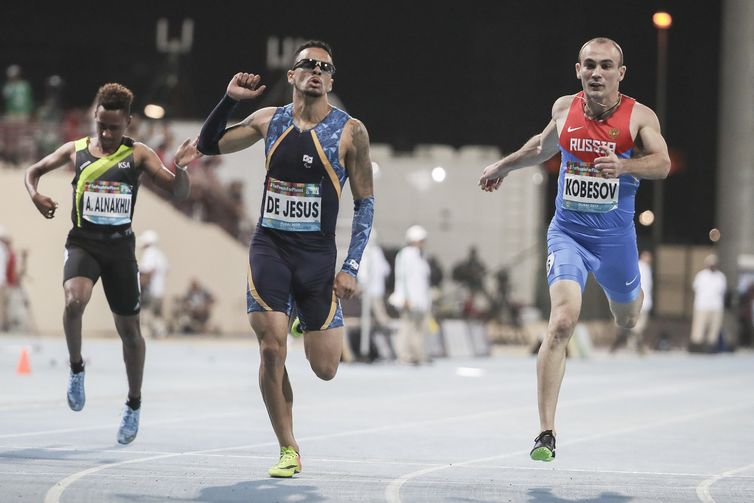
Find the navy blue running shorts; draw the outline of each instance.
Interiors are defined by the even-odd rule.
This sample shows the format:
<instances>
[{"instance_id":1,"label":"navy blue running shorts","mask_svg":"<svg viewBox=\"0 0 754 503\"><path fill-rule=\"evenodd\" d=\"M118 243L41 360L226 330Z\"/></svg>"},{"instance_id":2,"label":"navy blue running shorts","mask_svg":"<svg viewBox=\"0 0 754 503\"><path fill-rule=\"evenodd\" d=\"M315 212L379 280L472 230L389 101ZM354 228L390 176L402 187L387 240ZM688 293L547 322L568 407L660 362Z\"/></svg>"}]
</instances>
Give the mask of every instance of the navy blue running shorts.
<instances>
[{"instance_id":1,"label":"navy blue running shorts","mask_svg":"<svg viewBox=\"0 0 754 503\"><path fill-rule=\"evenodd\" d=\"M343 326L342 312L339 300L335 296L333 290L337 252L334 240L310 239L288 239L282 231L272 231L258 227L251 241L249 256L249 268L247 276L247 313L271 311L281 312L290 315L295 306L304 331L318 331ZM297 233L299 237L305 233Z\"/></svg>"}]
</instances>

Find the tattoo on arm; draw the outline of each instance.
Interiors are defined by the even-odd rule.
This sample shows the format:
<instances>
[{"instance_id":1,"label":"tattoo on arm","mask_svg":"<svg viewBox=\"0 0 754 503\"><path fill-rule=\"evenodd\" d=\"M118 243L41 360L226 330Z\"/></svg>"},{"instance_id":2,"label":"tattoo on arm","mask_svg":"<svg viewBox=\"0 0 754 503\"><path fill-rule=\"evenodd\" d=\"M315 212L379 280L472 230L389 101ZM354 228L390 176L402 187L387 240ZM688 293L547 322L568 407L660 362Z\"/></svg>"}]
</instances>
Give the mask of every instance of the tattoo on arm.
<instances>
[{"instance_id":1,"label":"tattoo on arm","mask_svg":"<svg viewBox=\"0 0 754 503\"><path fill-rule=\"evenodd\" d=\"M359 120L353 119L351 131L351 151L348 153L347 166L351 180L351 187L354 198L359 199L372 195L373 191L372 168L369 150L369 135L364 125Z\"/></svg>"}]
</instances>

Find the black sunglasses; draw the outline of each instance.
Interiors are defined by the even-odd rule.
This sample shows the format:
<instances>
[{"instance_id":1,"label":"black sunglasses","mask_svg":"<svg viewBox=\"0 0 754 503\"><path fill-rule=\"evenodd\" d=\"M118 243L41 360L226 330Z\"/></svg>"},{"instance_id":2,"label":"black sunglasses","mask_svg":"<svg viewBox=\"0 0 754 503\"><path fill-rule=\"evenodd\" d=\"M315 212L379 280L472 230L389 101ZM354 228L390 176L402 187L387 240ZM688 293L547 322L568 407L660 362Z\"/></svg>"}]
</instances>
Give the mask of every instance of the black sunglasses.
<instances>
[{"instance_id":1,"label":"black sunglasses","mask_svg":"<svg viewBox=\"0 0 754 503\"><path fill-rule=\"evenodd\" d=\"M327 62L309 58L305 58L298 61L293 65L292 69L294 70L300 68L307 70L312 70L318 66L324 72L334 75L336 70L333 64Z\"/></svg>"}]
</instances>

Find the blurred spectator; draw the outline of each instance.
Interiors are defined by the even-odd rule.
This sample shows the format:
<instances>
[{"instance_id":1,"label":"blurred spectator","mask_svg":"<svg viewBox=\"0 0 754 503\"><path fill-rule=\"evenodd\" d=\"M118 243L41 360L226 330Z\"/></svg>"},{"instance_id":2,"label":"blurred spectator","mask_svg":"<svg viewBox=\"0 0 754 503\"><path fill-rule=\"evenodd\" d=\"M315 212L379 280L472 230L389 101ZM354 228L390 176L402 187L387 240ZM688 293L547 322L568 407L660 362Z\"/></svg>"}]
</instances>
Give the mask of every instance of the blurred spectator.
<instances>
[{"instance_id":1,"label":"blurred spectator","mask_svg":"<svg viewBox=\"0 0 754 503\"><path fill-rule=\"evenodd\" d=\"M23 78L21 68L19 65L14 64L7 67L6 74L7 79L3 87L4 110L5 118L9 120L26 122L30 119L34 110L34 106L31 86L27 80Z\"/></svg>"},{"instance_id":2,"label":"blurred spectator","mask_svg":"<svg viewBox=\"0 0 754 503\"><path fill-rule=\"evenodd\" d=\"M64 84L62 78L58 75L52 75L46 80L45 87L45 98L41 105L37 111L37 116L39 123L39 129L37 136L38 155L45 156L54 151L63 142L62 135L61 124L64 116L62 106L62 91Z\"/></svg>"},{"instance_id":3,"label":"blurred spectator","mask_svg":"<svg viewBox=\"0 0 754 503\"><path fill-rule=\"evenodd\" d=\"M423 255L423 250L427 236L426 230L418 225L413 225L406 232L406 246L399 251L395 260L395 289L390 298L391 304L399 310L401 315L401 327L397 335L396 348L398 359L401 363L418 365L429 361L425 342L428 318L431 308L430 277L431 273L429 264Z\"/></svg>"},{"instance_id":4,"label":"blurred spectator","mask_svg":"<svg viewBox=\"0 0 754 503\"><path fill-rule=\"evenodd\" d=\"M210 327L209 322L215 300L214 296L195 278L190 281L189 289L183 297L176 304L176 308L174 316L177 331L188 334L204 334L216 331Z\"/></svg>"},{"instance_id":5,"label":"blurred spectator","mask_svg":"<svg viewBox=\"0 0 754 503\"><path fill-rule=\"evenodd\" d=\"M189 217L198 221L216 224L228 234L243 243L248 244L255 224L247 214L243 196L243 182L239 180L231 181L226 187L217 175L217 168L222 162L221 156L206 156L191 165L192 188L189 197L181 201L175 201L165 192L157 188L156 184L149 178L143 178L143 185L164 199L169 201L174 207ZM149 125L140 133L150 138L155 147L155 151L169 169L174 169L172 160L169 153L173 140L173 134L168 124L157 125Z\"/></svg>"},{"instance_id":6,"label":"blurred spectator","mask_svg":"<svg viewBox=\"0 0 754 503\"><path fill-rule=\"evenodd\" d=\"M6 327L8 331L20 331L27 332L32 328L30 325L31 318L29 300L24 284L24 278L26 277L28 257L28 250L24 249L20 251L18 256L12 248L6 272L7 276L8 295L6 307Z\"/></svg>"},{"instance_id":7,"label":"blurred spectator","mask_svg":"<svg viewBox=\"0 0 754 503\"><path fill-rule=\"evenodd\" d=\"M0 274L0 331L23 331L29 329L30 314L26 292L23 286L23 279L26 275L28 251L23 249L18 255L12 244L12 238L4 228L0 227L0 263L1 267Z\"/></svg>"},{"instance_id":8,"label":"blurred spectator","mask_svg":"<svg viewBox=\"0 0 754 503\"><path fill-rule=\"evenodd\" d=\"M31 85L22 77L20 65L9 65L6 71L7 79L2 89L4 102L4 113L0 138L0 157L14 165L21 165L31 160L35 155L36 144L34 137L33 125L30 120L34 110Z\"/></svg>"},{"instance_id":9,"label":"blurred spectator","mask_svg":"<svg viewBox=\"0 0 754 503\"><path fill-rule=\"evenodd\" d=\"M432 288L441 289L444 277L444 273L438 257L435 255L433 255L428 258L428 262L430 267L430 284Z\"/></svg>"},{"instance_id":10,"label":"blurred spectator","mask_svg":"<svg viewBox=\"0 0 754 503\"><path fill-rule=\"evenodd\" d=\"M235 221L235 237L241 242L245 244L249 244L255 225L255 223L248 214L246 207L244 196L244 185L242 180L234 180L229 183L227 192L230 203L233 210L233 217Z\"/></svg>"},{"instance_id":11,"label":"blurred spectator","mask_svg":"<svg viewBox=\"0 0 754 503\"><path fill-rule=\"evenodd\" d=\"M377 231L373 228L359 269L357 278L362 291L362 295L366 296L370 311L377 329L383 329L389 327L390 319L384 303L386 278L390 275L391 267L385 256L382 248L377 241Z\"/></svg>"},{"instance_id":12,"label":"blurred spectator","mask_svg":"<svg viewBox=\"0 0 754 503\"><path fill-rule=\"evenodd\" d=\"M693 281L694 303L689 349L690 352L713 352L717 345L722 326L724 310L724 300L727 284L725 276L717 267L717 255L708 255L704 261L704 268L697 273Z\"/></svg>"},{"instance_id":13,"label":"blurred spectator","mask_svg":"<svg viewBox=\"0 0 754 503\"><path fill-rule=\"evenodd\" d=\"M463 286L467 291L467 296L463 303L462 314L464 318L478 318L486 316L490 310L490 305L494 302L484 285L484 281L487 270L486 265L480 260L476 246L470 246L468 257L454 266L452 273L452 278Z\"/></svg>"},{"instance_id":14,"label":"blurred spectator","mask_svg":"<svg viewBox=\"0 0 754 503\"><path fill-rule=\"evenodd\" d=\"M204 222L210 222L218 225L229 234L235 238L237 237L238 224L234 204L228 195L226 188L217 176L216 169L222 162L221 156L205 156L191 166L192 191L188 199L175 206L193 219Z\"/></svg>"},{"instance_id":15,"label":"blurred spectator","mask_svg":"<svg viewBox=\"0 0 754 503\"><path fill-rule=\"evenodd\" d=\"M173 201L167 193L158 189L148 178L143 184L164 199L169 200L174 207L195 220L216 224L227 233L244 244L248 244L254 228L254 223L247 214L243 196L243 183L240 179L232 181L226 186L217 175L217 169L222 163L220 156L207 156L194 163L191 168L192 190L189 198L179 202ZM134 114L128 133L132 137L151 145L164 164L173 170L172 154L175 142L175 136L170 122L166 120L146 120Z\"/></svg>"},{"instance_id":16,"label":"blurred spectator","mask_svg":"<svg viewBox=\"0 0 754 503\"><path fill-rule=\"evenodd\" d=\"M644 297L638 320L633 329L619 328L616 339L611 346L610 351L614 352L624 344L633 343L637 352L640 354L646 353L646 346L643 340L643 335L647 325L649 317L653 304L653 297L652 292L653 286L652 267L653 253L647 249L641 252L638 263L640 274L640 282Z\"/></svg>"},{"instance_id":17,"label":"blurred spectator","mask_svg":"<svg viewBox=\"0 0 754 503\"><path fill-rule=\"evenodd\" d=\"M5 272L7 269L9 261L9 252L10 254L9 243L10 237L6 229L2 226L0 226L0 331L6 331L6 309L9 288L7 282L7 276Z\"/></svg>"},{"instance_id":18,"label":"blurred spectator","mask_svg":"<svg viewBox=\"0 0 754 503\"><path fill-rule=\"evenodd\" d=\"M494 295L493 307L491 317L498 320L501 324L515 324L517 316L514 315L514 311L510 295L510 287L509 272L507 268L502 267L495 273L496 289Z\"/></svg>"},{"instance_id":19,"label":"blurred spectator","mask_svg":"<svg viewBox=\"0 0 754 503\"><path fill-rule=\"evenodd\" d=\"M737 317L739 326L738 339L738 344L742 346L750 346L754 337L754 270L744 270L739 272L737 288Z\"/></svg>"},{"instance_id":20,"label":"blurred spectator","mask_svg":"<svg viewBox=\"0 0 754 503\"><path fill-rule=\"evenodd\" d=\"M458 282L464 284L470 291L473 294L484 290L484 279L486 272L486 266L479 258L476 246L471 246L469 250L469 255L466 260L458 263L453 270L453 279Z\"/></svg>"},{"instance_id":21,"label":"blurred spectator","mask_svg":"<svg viewBox=\"0 0 754 503\"><path fill-rule=\"evenodd\" d=\"M82 137L92 134L93 130L91 129L92 121L87 109L76 108L64 111L61 129L63 142L73 141Z\"/></svg>"},{"instance_id":22,"label":"blurred spectator","mask_svg":"<svg viewBox=\"0 0 754 503\"><path fill-rule=\"evenodd\" d=\"M143 324L148 335L153 338L163 337L167 335L167 329L163 314L166 278L169 267L167 258L158 246L159 236L154 230L146 230L139 238L142 249L141 257L138 262L140 275L142 316Z\"/></svg>"},{"instance_id":23,"label":"blurred spectator","mask_svg":"<svg viewBox=\"0 0 754 503\"><path fill-rule=\"evenodd\" d=\"M754 334L754 281L742 284L739 290L738 311L739 331L738 340L739 344L747 346L751 345Z\"/></svg>"},{"instance_id":24,"label":"blurred spectator","mask_svg":"<svg viewBox=\"0 0 754 503\"><path fill-rule=\"evenodd\" d=\"M173 166L173 161L172 157L175 143L175 137L170 122L163 120L145 120L134 114L134 118L139 117L138 123L139 127L134 134L141 136L141 140L152 146L158 156L162 161L165 166Z\"/></svg>"},{"instance_id":25,"label":"blurred spectator","mask_svg":"<svg viewBox=\"0 0 754 503\"><path fill-rule=\"evenodd\" d=\"M509 272L507 268L502 267L496 271L494 277L496 286L492 298L489 316L490 320L507 327L511 330L510 340L525 343L529 342L530 338L522 320L522 305L511 297Z\"/></svg>"},{"instance_id":26,"label":"blurred spectator","mask_svg":"<svg viewBox=\"0 0 754 503\"><path fill-rule=\"evenodd\" d=\"M151 121L145 121L142 116L142 115L135 111L132 111L131 120L126 128L125 135L135 140L149 145L151 148L156 149L157 145L153 141L150 127L144 123L151 123ZM161 156L164 165L169 166L169 164L165 163Z\"/></svg>"}]
</instances>

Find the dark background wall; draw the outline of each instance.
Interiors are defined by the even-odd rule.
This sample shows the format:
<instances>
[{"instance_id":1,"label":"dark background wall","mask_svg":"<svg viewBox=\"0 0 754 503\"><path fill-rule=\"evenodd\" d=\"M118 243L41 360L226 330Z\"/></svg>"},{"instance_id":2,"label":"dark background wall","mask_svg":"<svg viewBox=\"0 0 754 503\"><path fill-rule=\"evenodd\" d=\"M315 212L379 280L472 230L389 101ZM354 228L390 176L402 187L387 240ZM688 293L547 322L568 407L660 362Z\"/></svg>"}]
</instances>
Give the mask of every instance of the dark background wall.
<instances>
[{"instance_id":1,"label":"dark background wall","mask_svg":"<svg viewBox=\"0 0 754 503\"><path fill-rule=\"evenodd\" d=\"M580 89L573 67L581 43L595 36L609 36L623 45L628 71L621 90L651 107L655 106L657 45L651 13L667 9L675 21L669 35L667 116L663 126L678 169L665 183L665 242L706 243L708 230L714 226L714 209L719 46L721 6L716 0L628 0L620 2L544 1L466 1L444 10L428 2L248 2L226 1L183 2L155 0L151 2L15 2L4 5L0 25L0 66L19 63L41 99L46 77L58 73L66 82L63 99L66 106L88 106L101 83L118 80L136 91L138 111L152 95L166 66L166 56L155 50L155 26L160 16L171 20L171 35L177 36L182 18L195 19L194 50L181 60L181 104L170 111L174 117L203 119L220 97L231 75L240 69L262 74L267 83L277 77L265 68L267 37L323 38L334 46L337 73L335 90L351 114L366 122L373 142L386 143L405 151L420 143L496 145L508 153L546 125L553 100ZM637 213L651 207L651 185L646 184L637 197ZM246 114L255 108L251 103L242 110ZM481 166L468 167L477 173Z\"/></svg>"}]
</instances>

